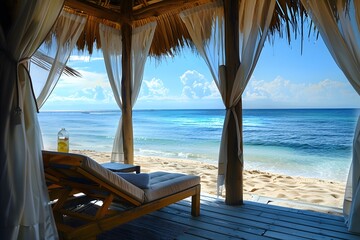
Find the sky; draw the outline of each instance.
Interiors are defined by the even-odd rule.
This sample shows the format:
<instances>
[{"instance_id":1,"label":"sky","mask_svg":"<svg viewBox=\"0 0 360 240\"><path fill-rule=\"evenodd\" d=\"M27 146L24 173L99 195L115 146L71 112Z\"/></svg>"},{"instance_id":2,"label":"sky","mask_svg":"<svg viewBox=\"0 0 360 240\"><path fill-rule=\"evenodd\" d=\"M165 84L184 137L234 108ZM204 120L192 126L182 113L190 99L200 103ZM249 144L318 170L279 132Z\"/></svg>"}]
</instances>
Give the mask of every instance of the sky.
<instances>
[{"instance_id":1,"label":"sky","mask_svg":"<svg viewBox=\"0 0 360 240\"><path fill-rule=\"evenodd\" d=\"M304 38L302 52L300 40L295 40L289 45L286 39L276 38L274 43L266 42L256 67L243 95L243 107L249 109L304 108L360 108L360 98L334 61L320 37L311 36L310 38ZM187 48L182 53L173 58L169 57L164 57L160 60L149 58L146 63L141 90L134 109L224 109L220 95L209 70L202 58ZM69 110L89 111L94 110L115 110L119 109L115 101L109 84L101 51L93 53L91 57L74 51L67 64L83 74L81 78L68 77L63 75L49 98L41 110L46 111Z\"/></svg>"}]
</instances>

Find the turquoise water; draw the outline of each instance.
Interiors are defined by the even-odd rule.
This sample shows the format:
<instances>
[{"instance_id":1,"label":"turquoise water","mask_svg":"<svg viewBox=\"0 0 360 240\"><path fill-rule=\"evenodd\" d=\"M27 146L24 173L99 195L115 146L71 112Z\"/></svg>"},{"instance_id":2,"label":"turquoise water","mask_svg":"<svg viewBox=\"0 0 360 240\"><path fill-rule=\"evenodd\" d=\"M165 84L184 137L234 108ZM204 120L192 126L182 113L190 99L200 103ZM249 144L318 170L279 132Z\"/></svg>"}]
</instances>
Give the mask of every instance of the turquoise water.
<instances>
[{"instance_id":1,"label":"turquoise water","mask_svg":"<svg viewBox=\"0 0 360 240\"><path fill-rule=\"evenodd\" d=\"M352 140L356 123L360 110L354 109L287 109L285 110L244 110L243 116L244 130L244 148L245 168L291 175L345 181L351 159ZM137 110L133 111L134 145L136 155L159 156L188 159L213 163L217 163L220 142L225 112L224 110ZM61 127L65 127L70 133L70 149L93 150L111 152L114 137L120 115L120 111L98 111L96 112L42 112L38 115L42 130L45 149L56 150L56 136Z\"/></svg>"}]
</instances>

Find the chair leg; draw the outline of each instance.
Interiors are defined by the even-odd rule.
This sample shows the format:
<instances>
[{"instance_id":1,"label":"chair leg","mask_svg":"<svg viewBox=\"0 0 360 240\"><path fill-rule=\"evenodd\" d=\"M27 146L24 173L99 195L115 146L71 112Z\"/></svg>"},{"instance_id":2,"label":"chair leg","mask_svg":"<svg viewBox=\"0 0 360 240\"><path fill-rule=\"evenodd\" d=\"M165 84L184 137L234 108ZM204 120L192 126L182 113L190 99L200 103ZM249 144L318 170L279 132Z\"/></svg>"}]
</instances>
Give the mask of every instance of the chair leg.
<instances>
[{"instance_id":1,"label":"chair leg","mask_svg":"<svg viewBox=\"0 0 360 240\"><path fill-rule=\"evenodd\" d=\"M196 217L200 215L200 192L201 188L199 184L196 188L196 194L192 196L191 211L192 216L194 216Z\"/></svg>"}]
</instances>

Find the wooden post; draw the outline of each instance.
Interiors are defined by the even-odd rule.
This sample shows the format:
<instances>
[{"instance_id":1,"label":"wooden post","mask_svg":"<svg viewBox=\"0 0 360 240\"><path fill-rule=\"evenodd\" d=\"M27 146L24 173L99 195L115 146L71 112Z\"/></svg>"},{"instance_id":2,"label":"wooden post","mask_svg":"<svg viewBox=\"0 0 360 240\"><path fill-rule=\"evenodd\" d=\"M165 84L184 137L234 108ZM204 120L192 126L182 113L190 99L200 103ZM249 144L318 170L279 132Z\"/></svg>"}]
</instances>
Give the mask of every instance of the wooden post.
<instances>
[{"instance_id":1,"label":"wooden post","mask_svg":"<svg viewBox=\"0 0 360 240\"><path fill-rule=\"evenodd\" d=\"M236 123L233 116L230 116L229 123L229 129L227 142L228 142L227 150L228 152L228 158L225 183L226 193L225 203L229 205L238 205L243 204L243 165L237 158L239 146L242 152L243 148L242 135L242 102L240 98L239 103L234 108L239 121L239 125L241 136L240 142L238 142L236 130ZM224 0L225 40L225 57L227 88L227 108L229 105L229 101L230 95L234 82L237 70L240 66L239 51L239 0Z\"/></svg>"},{"instance_id":2,"label":"wooden post","mask_svg":"<svg viewBox=\"0 0 360 240\"><path fill-rule=\"evenodd\" d=\"M124 163L129 164L134 164L134 155L133 132L132 116L131 89L131 52L132 32L132 28L130 20L133 4L133 0L127 0L123 2L121 8L123 16L128 16L129 22L125 22L121 25L122 37L122 73L121 86L122 108L122 121L123 141L124 159Z\"/></svg>"}]
</instances>

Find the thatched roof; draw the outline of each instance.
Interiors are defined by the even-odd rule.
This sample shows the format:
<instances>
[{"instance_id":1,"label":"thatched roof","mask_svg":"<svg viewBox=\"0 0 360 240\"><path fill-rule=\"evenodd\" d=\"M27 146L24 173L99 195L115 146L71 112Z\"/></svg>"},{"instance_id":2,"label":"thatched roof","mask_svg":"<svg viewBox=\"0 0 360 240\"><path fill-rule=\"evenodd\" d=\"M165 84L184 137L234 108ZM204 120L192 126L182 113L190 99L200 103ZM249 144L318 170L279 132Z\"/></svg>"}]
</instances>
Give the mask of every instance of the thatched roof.
<instances>
[{"instance_id":1,"label":"thatched roof","mask_svg":"<svg viewBox=\"0 0 360 240\"><path fill-rule=\"evenodd\" d=\"M124 2L121 0L65 0L65 9L72 12L79 12L88 14L89 18L82 34L77 44L78 49L83 50L87 50L92 54L94 42L99 49L101 45L99 34L99 23L103 23L119 29L124 22L129 22L134 26L143 25L152 21L157 21L157 27L154 34L154 40L150 50L150 56L159 56L163 54L175 55L182 47L191 45L191 40L188 32L185 26L179 16L180 12L186 9L194 7L202 4L211 2L211 0L135 0L133 5L132 12L126 16L122 13L121 4Z\"/></svg>"},{"instance_id":2,"label":"thatched roof","mask_svg":"<svg viewBox=\"0 0 360 240\"><path fill-rule=\"evenodd\" d=\"M132 10L124 10L123 5L127 0L65 0L65 10L72 12L84 13L89 16L88 21L82 34L77 44L78 50L87 50L91 54L95 43L98 48L101 48L101 44L98 29L99 23L104 23L120 29L122 23L129 23L134 26L142 25L152 21L157 21L157 26L154 37L154 40L150 50L150 56L174 55L186 45L192 47L192 43L188 32L185 26L179 17L179 13L184 10L214 1L212 0L133 0ZM304 20L307 16L299 0L277 0L276 7L270 28L269 39L277 34L281 37L287 37L290 43L291 36L297 37L299 33L302 37L302 25Z\"/></svg>"}]
</instances>

